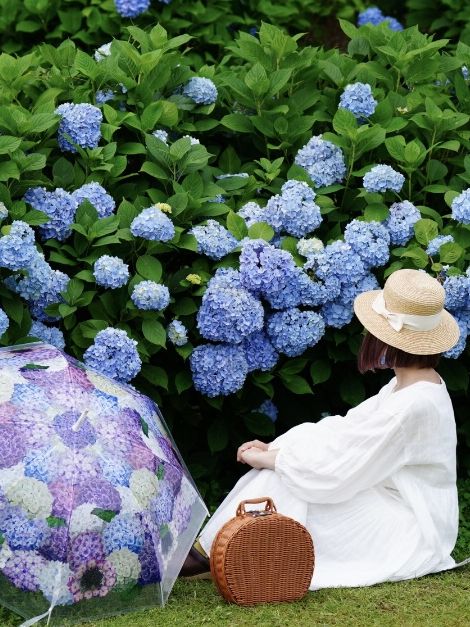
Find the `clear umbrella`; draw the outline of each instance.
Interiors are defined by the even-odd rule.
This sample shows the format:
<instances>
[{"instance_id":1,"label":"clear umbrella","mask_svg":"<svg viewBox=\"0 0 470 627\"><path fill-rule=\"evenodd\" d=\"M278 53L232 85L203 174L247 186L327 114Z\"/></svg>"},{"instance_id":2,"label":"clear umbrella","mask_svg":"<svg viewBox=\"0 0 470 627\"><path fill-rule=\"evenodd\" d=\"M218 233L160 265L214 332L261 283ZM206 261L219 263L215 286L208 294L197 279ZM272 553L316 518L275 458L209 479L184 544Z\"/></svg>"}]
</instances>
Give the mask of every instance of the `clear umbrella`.
<instances>
[{"instance_id":1,"label":"clear umbrella","mask_svg":"<svg viewBox=\"0 0 470 627\"><path fill-rule=\"evenodd\" d=\"M161 605L166 602L186 556L208 512L174 443L157 406L130 386L118 383L86 367L49 344L37 343L0 350L0 603L33 622L42 614L53 626Z\"/></svg>"}]
</instances>

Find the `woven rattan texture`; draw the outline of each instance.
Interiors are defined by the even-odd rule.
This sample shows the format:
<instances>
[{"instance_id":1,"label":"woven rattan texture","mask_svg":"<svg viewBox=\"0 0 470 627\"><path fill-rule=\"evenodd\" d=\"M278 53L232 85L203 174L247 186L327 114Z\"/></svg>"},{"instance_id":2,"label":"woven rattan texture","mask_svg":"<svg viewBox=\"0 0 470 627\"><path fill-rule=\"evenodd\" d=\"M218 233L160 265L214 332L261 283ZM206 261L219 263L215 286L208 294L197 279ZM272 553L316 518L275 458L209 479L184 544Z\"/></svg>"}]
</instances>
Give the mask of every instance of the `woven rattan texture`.
<instances>
[{"instance_id":1,"label":"woven rattan texture","mask_svg":"<svg viewBox=\"0 0 470 627\"><path fill-rule=\"evenodd\" d=\"M312 539L306 528L296 521L280 514L274 513L254 517L248 513L232 519L225 524L214 539L210 554L211 573L222 596L229 602L244 605L298 600L306 594L310 585L314 568L314 552Z\"/></svg>"}]
</instances>

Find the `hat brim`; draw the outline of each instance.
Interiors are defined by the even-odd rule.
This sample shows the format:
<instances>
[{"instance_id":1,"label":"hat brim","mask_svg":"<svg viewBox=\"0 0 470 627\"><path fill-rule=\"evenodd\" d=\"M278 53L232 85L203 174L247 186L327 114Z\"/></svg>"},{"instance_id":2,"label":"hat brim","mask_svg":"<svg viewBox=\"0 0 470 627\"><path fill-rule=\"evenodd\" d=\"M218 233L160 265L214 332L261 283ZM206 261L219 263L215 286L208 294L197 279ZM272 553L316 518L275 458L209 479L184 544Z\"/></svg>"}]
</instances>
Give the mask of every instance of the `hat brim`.
<instances>
[{"instance_id":1,"label":"hat brim","mask_svg":"<svg viewBox=\"0 0 470 627\"><path fill-rule=\"evenodd\" d=\"M354 310L357 317L364 327L373 335L389 345L411 354L424 355L439 354L451 349L458 341L460 334L459 326L453 316L443 309L441 321L438 326L429 331L416 331L404 328L398 332L389 324L387 320L372 309L372 304L381 290L373 290L358 295L354 302Z\"/></svg>"}]
</instances>

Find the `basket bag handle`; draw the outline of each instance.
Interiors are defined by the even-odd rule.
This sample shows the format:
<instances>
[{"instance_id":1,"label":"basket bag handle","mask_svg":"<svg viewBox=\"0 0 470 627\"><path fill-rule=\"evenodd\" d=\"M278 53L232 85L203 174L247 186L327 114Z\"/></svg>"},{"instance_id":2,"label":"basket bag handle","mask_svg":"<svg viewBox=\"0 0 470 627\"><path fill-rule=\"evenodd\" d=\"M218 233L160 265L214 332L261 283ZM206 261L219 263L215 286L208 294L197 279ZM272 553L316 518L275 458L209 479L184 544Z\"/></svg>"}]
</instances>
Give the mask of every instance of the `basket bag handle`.
<instances>
[{"instance_id":1,"label":"basket bag handle","mask_svg":"<svg viewBox=\"0 0 470 627\"><path fill-rule=\"evenodd\" d=\"M236 516L241 516L246 515L245 504L257 504L261 503L266 502L265 511L275 513L277 510L271 497L260 497L259 498L243 500L237 507Z\"/></svg>"}]
</instances>

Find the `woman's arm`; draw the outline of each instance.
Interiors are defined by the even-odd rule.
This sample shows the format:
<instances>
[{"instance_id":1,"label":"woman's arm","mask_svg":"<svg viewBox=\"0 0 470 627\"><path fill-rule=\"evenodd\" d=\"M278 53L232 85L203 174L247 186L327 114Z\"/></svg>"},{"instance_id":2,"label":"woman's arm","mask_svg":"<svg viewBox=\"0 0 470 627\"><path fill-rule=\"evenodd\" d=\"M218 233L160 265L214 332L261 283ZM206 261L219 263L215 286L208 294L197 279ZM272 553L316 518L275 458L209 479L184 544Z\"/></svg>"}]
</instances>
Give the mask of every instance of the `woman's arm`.
<instances>
[{"instance_id":1,"label":"woman's arm","mask_svg":"<svg viewBox=\"0 0 470 627\"><path fill-rule=\"evenodd\" d=\"M257 447L250 447L242 452L240 455L240 460L246 463L256 469L265 469L275 470L275 462L279 449L267 450L263 450Z\"/></svg>"}]
</instances>

